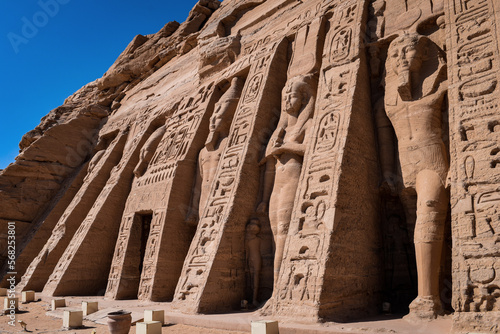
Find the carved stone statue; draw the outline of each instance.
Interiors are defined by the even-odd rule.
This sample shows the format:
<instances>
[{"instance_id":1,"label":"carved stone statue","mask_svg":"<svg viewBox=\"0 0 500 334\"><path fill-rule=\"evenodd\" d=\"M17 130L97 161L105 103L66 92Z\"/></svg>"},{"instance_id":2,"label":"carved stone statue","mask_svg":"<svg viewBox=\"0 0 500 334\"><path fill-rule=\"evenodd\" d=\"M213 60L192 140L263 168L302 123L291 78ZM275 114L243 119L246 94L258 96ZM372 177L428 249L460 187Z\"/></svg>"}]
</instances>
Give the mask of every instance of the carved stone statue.
<instances>
[{"instance_id":1,"label":"carved stone statue","mask_svg":"<svg viewBox=\"0 0 500 334\"><path fill-rule=\"evenodd\" d=\"M259 303L258 299L258 295L260 278L260 274L262 265L261 248L261 239L258 235L260 232L260 224L259 220L254 218L250 220L246 227L245 242L245 247L246 261L247 267L249 271L250 277L250 283L252 290L252 304L257 307Z\"/></svg>"},{"instance_id":2,"label":"carved stone statue","mask_svg":"<svg viewBox=\"0 0 500 334\"><path fill-rule=\"evenodd\" d=\"M163 136L166 130L166 126L164 125L155 130L154 132L147 141L141 149L140 154L140 160L134 170L135 177L141 177L145 172L151 159L153 157L157 147Z\"/></svg>"},{"instance_id":3,"label":"carved stone statue","mask_svg":"<svg viewBox=\"0 0 500 334\"><path fill-rule=\"evenodd\" d=\"M294 76L284 87L282 97L282 110L277 127L271 137L265 152L266 166L263 200L259 205L258 212L264 212L268 205L269 217L275 243L274 274L274 281L276 282L282 261L285 242L291 218L295 196L301 172L303 159L311 126L311 120L314 110L317 82L315 74Z\"/></svg>"},{"instance_id":4,"label":"carved stone statue","mask_svg":"<svg viewBox=\"0 0 500 334\"><path fill-rule=\"evenodd\" d=\"M231 80L231 85L216 104L214 112L210 120L210 132L205 143L205 147L200 151L198 159L198 171L196 177L190 212L188 214L187 222L191 224L196 224L204 209L209 198L210 190L217 168L222 153L227 144L228 137L232 119L236 110L243 86L244 82L242 78L236 77Z\"/></svg>"},{"instance_id":5,"label":"carved stone statue","mask_svg":"<svg viewBox=\"0 0 500 334\"><path fill-rule=\"evenodd\" d=\"M385 96L383 105L379 102L376 114L379 138L381 162L384 181L383 188L394 192L397 190L405 208L408 222L415 222L414 240L418 275L418 297L410 304L410 317L423 318L433 318L442 311L441 307L439 285L439 274L443 244L444 226L447 213L449 197L446 189L447 175L449 167L447 150L442 138L442 110L447 89L446 82L446 66L442 50L427 37L414 33L399 36L390 44L386 63ZM399 159L401 167L402 180L398 183L394 170L394 144L392 127L397 137Z\"/></svg>"}]
</instances>

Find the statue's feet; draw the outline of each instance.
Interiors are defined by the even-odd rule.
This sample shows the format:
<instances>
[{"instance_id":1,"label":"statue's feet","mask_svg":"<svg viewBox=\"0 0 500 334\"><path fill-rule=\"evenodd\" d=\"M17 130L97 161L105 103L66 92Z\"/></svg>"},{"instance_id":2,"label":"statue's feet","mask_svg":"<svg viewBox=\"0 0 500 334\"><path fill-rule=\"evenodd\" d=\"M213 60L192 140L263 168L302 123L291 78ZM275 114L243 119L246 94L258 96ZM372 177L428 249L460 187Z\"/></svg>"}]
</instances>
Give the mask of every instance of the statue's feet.
<instances>
[{"instance_id":1,"label":"statue's feet","mask_svg":"<svg viewBox=\"0 0 500 334\"><path fill-rule=\"evenodd\" d=\"M259 314L263 316L269 316L273 314L273 307L274 303L273 302L273 298L270 298L259 310Z\"/></svg>"},{"instance_id":2,"label":"statue's feet","mask_svg":"<svg viewBox=\"0 0 500 334\"><path fill-rule=\"evenodd\" d=\"M410 311L409 314L404 317L405 320L412 322L420 321L425 320L431 320L436 319L438 315L442 315L443 311L439 297L433 296L419 296L414 300L413 300L409 307Z\"/></svg>"}]
</instances>

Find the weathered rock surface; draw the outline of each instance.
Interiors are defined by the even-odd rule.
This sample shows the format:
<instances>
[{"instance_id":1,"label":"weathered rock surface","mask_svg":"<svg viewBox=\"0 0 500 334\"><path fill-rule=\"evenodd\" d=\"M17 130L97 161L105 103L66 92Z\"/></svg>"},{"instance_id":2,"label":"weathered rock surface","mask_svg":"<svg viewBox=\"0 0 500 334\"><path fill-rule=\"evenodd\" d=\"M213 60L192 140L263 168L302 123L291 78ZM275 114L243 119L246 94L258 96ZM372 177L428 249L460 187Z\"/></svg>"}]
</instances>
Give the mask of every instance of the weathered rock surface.
<instances>
[{"instance_id":1,"label":"weathered rock surface","mask_svg":"<svg viewBox=\"0 0 500 334\"><path fill-rule=\"evenodd\" d=\"M455 332L498 332L500 285L500 200L498 86L499 61L500 5L494 0L399 1L393 0L225 0L199 0L184 23L169 22L156 34L135 37L103 77L78 90L23 137L16 162L0 172L0 228L2 260L8 259L8 221L17 222L17 289L33 289L49 295L102 295L114 299L133 299L172 302L174 309L189 313L229 311L243 307L260 308L263 314L296 321L347 320L384 312L407 313L410 322L428 321L453 311ZM4 261L2 286L7 286L8 261Z\"/></svg>"}]
</instances>

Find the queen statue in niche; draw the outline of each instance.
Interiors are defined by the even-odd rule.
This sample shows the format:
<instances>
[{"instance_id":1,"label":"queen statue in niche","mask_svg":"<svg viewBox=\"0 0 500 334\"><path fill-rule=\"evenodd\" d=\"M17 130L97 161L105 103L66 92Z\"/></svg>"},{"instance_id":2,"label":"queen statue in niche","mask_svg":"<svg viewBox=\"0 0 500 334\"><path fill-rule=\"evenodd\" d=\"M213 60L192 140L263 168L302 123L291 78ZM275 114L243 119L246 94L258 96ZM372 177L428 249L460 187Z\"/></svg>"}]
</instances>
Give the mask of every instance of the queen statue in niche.
<instances>
[{"instance_id":1,"label":"queen statue in niche","mask_svg":"<svg viewBox=\"0 0 500 334\"><path fill-rule=\"evenodd\" d=\"M266 162L266 169L264 183L263 200L258 207L258 212L264 212L268 209L271 228L273 233L275 246L274 269L274 280L276 284L283 256L284 247L292 214L295 195L298 186L304 155L307 145L307 141L310 136L311 125L315 102L317 85L317 74L308 74L296 76L288 80L282 94L282 110L278 124L268 143L262 163Z\"/></svg>"}]
</instances>

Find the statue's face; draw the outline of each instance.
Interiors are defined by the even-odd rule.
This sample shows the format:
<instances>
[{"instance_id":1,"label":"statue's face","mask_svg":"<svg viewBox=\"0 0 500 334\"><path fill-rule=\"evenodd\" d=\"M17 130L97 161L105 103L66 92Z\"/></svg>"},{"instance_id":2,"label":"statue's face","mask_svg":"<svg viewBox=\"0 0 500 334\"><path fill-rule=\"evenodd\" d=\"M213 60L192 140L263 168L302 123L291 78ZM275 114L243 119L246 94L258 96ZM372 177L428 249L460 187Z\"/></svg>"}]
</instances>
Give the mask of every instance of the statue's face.
<instances>
[{"instance_id":1,"label":"statue's face","mask_svg":"<svg viewBox=\"0 0 500 334\"><path fill-rule=\"evenodd\" d=\"M389 49L389 60L391 63L392 68L396 74L399 74L410 71L410 72L417 71L420 69L422 62L422 56L420 48L419 42L417 42L409 36L402 36L393 41Z\"/></svg>"},{"instance_id":2,"label":"statue's face","mask_svg":"<svg viewBox=\"0 0 500 334\"><path fill-rule=\"evenodd\" d=\"M258 224L252 222L248 224L246 230L247 228L247 232L251 234L255 234L255 235L259 233L260 232L260 228Z\"/></svg>"},{"instance_id":3,"label":"statue's face","mask_svg":"<svg viewBox=\"0 0 500 334\"><path fill-rule=\"evenodd\" d=\"M210 132L214 132L218 130L220 127L223 121L223 113L224 109L226 106L227 102L218 102L215 107L215 110L213 114L210 119Z\"/></svg>"},{"instance_id":4,"label":"statue's face","mask_svg":"<svg viewBox=\"0 0 500 334\"><path fill-rule=\"evenodd\" d=\"M302 105L302 95L300 89L300 85L295 82L287 84L284 90L283 97L283 107L287 113L292 114L297 113L300 109Z\"/></svg>"}]
</instances>

